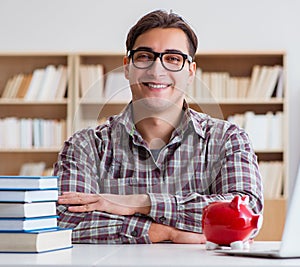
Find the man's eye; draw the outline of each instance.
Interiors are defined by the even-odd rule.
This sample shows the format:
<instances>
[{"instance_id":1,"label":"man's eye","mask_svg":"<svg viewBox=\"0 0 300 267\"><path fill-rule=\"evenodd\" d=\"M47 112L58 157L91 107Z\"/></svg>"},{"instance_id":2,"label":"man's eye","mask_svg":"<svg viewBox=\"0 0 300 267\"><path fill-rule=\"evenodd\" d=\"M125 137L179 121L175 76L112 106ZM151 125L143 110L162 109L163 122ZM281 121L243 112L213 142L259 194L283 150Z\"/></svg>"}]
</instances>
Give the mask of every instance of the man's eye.
<instances>
[{"instance_id":1,"label":"man's eye","mask_svg":"<svg viewBox=\"0 0 300 267\"><path fill-rule=\"evenodd\" d=\"M178 55L165 55L165 58L166 62L170 63L174 63L174 64L182 62L182 57Z\"/></svg>"},{"instance_id":2,"label":"man's eye","mask_svg":"<svg viewBox=\"0 0 300 267\"><path fill-rule=\"evenodd\" d=\"M153 55L146 53L138 53L140 54L136 54L135 59L135 60L140 61L152 61L153 59Z\"/></svg>"}]
</instances>

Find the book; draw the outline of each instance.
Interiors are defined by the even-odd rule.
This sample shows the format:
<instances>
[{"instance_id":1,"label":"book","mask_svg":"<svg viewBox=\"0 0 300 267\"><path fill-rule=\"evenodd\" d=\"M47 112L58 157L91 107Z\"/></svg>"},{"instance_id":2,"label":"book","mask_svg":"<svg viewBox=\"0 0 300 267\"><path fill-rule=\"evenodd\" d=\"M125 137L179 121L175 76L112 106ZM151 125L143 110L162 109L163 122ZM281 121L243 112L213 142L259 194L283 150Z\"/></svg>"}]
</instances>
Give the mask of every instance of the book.
<instances>
[{"instance_id":1,"label":"book","mask_svg":"<svg viewBox=\"0 0 300 267\"><path fill-rule=\"evenodd\" d=\"M54 84L56 76L57 71L55 66L53 65L48 65L44 70L44 75L43 80L42 80L36 96L36 100L49 100L49 95L50 95L52 91L56 91L55 85Z\"/></svg>"},{"instance_id":2,"label":"book","mask_svg":"<svg viewBox=\"0 0 300 267\"><path fill-rule=\"evenodd\" d=\"M276 89L276 86L278 82L278 80L282 67L278 65L275 65L275 66L267 68L267 74L262 87L260 91L261 91L259 96L265 99L267 99L271 98L273 94Z\"/></svg>"},{"instance_id":3,"label":"book","mask_svg":"<svg viewBox=\"0 0 300 267\"><path fill-rule=\"evenodd\" d=\"M58 176L0 176L0 189L57 189L58 187Z\"/></svg>"},{"instance_id":4,"label":"book","mask_svg":"<svg viewBox=\"0 0 300 267\"><path fill-rule=\"evenodd\" d=\"M52 201L57 201L58 197L58 190L52 190L54 189L48 190L4 190L0 189L0 202L31 202Z\"/></svg>"},{"instance_id":5,"label":"book","mask_svg":"<svg viewBox=\"0 0 300 267\"><path fill-rule=\"evenodd\" d=\"M67 87L67 75L68 75L67 71L67 67L62 65L61 64L58 68L58 80L57 89L55 94L54 99L61 100L63 99L66 93Z\"/></svg>"},{"instance_id":6,"label":"book","mask_svg":"<svg viewBox=\"0 0 300 267\"><path fill-rule=\"evenodd\" d=\"M29 86L25 95L24 96L24 100L32 101L37 99L37 96L39 92L42 82L43 82L45 70L43 69L35 69L32 75L32 78L30 82Z\"/></svg>"},{"instance_id":7,"label":"book","mask_svg":"<svg viewBox=\"0 0 300 267\"><path fill-rule=\"evenodd\" d=\"M24 97L26 94L30 84L32 78L32 74L27 74L29 75L25 75L22 82L16 95L16 98L24 98Z\"/></svg>"},{"instance_id":8,"label":"book","mask_svg":"<svg viewBox=\"0 0 300 267\"><path fill-rule=\"evenodd\" d=\"M261 66L257 65L254 65L252 69L250 80L249 86L247 92L247 97L255 97L256 95L256 89L257 85L261 72Z\"/></svg>"},{"instance_id":9,"label":"book","mask_svg":"<svg viewBox=\"0 0 300 267\"><path fill-rule=\"evenodd\" d=\"M283 163L279 161L260 161L259 164L260 173L261 173L264 190L264 195L265 199L274 199L282 197L283 183Z\"/></svg>"},{"instance_id":10,"label":"book","mask_svg":"<svg viewBox=\"0 0 300 267\"><path fill-rule=\"evenodd\" d=\"M32 231L24 233L20 232L0 232L0 252L20 252L37 253L50 251L63 249L72 248L72 240L71 242L72 230L70 229L65 229L60 228L52 230Z\"/></svg>"},{"instance_id":11,"label":"book","mask_svg":"<svg viewBox=\"0 0 300 267\"><path fill-rule=\"evenodd\" d=\"M46 163L44 162L27 162L22 164L19 173L19 175L27 176L32 175L44 175L44 172L46 168Z\"/></svg>"},{"instance_id":12,"label":"book","mask_svg":"<svg viewBox=\"0 0 300 267\"><path fill-rule=\"evenodd\" d=\"M117 71L110 71L106 76L106 81L104 91L104 97L106 101L113 102L122 102L127 101L129 102L131 98L131 94L129 82L125 77L123 72Z\"/></svg>"},{"instance_id":13,"label":"book","mask_svg":"<svg viewBox=\"0 0 300 267\"><path fill-rule=\"evenodd\" d=\"M26 218L48 216L55 216L56 214L56 202L34 202L32 203L0 203L0 217L9 218L15 217L16 218Z\"/></svg>"},{"instance_id":14,"label":"book","mask_svg":"<svg viewBox=\"0 0 300 267\"><path fill-rule=\"evenodd\" d=\"M248 134L252 143L254 150L258 151L268 149L268 139L269 127L267 117L265 114L256 114L251 111L249 111L245 113L245 124L244 128L245 130Z\"/></svg>"},{"instance_id":15,"label":"book","mask_svg":"<svg viewBox=\"0 0 300 267\"><path fill-rule=\"evenodd\" d=\"M20 231L25 232L23 231L39 230L46 229L57 228L57 217L59 216L45 216L43 217L21 218L5 218L1 217L0 220L0 232L3 231Z\"/></svg>"}]
</instances>

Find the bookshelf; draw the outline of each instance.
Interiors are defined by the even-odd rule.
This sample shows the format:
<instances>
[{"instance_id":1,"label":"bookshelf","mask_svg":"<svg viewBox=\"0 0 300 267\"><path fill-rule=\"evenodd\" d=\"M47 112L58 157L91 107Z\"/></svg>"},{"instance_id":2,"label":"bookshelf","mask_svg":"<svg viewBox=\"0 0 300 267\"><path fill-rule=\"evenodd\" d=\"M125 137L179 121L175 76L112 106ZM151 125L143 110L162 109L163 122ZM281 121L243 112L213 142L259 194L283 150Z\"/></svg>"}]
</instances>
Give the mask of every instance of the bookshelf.
<instances>
[{"instance_id":1,"label":"bookshelf","mask_svg":"<svg viewBox=\"0 0 300 267\"><path fill-rule=\"evenodd\" d=\"M85 52L72 54L42 54L0 55L0 93L4 89L5 83L10 76L19 72L30 72L39 67L45 67L50 64L58 65L63 64L68 66L68 86L67 97L58 101L42 101L25 102L19 99L8 101L0 98L0 110L1 118L10 116L35 117L39 114L42 118L57 119L63 119L67 121L66 132L67 136L75 131L100 119L120 112L126 105L130 99L111 101L105 99L101 92L105 87L110 72L123 70L123 53ZM196 54L195 60L202 73L214 73L225 72L231 77L240 78L245 77L250 80L254 66L281 66L283 71L283 92L281 97L216 97L207 99L195 96L188 99L190 107L209 114L214 117L226 119L237 114L243 114L250 111L259 114L282 112L283 116L283 131L281 139L286 141L287 131L287 109L286 62L286 56L284 51L234 51L230 52L209 51ZM278 161L283 163L283 190L280 197L265 198L264 225L256 240L280 240L284 222L287 196L288 175L287 162L287 144L283 143L282 147L273 149L268 148L255 150L259 161L267 162ZM50 168L55 161L60 147L49 149L45 148L33 149L0 149L0 166L1 174L16 174L22 162L29 159L33 161L43 159ZM89 94L83 95L81 69L83 65L90 66L101 65L104 75L95 74L94 78L96 82L91 85Z\"/></svg>"},{"instance_id":2,"label":"bookshelf","mask_svg":"<svg viewBox=\"0 0 300 267\"><path fill-rule=\"evenodd\" d=\"M15 97L11 98L0 98L0 120L7 118L14 118L17 122L16 126L19 131L10 131L6 136L2 136L3 144L0 148L0 166L1 174L6 175L14 175L18 174L23 163L38 162L42 161L46 163L46 168L51 168L57 157L57 154L61 147L62 141L55 144L45 144L37 145L32 143L30 147L23 147L18 144L14 147L4 147L3 143L14 142L19 144L19 139L25 138L26 140L33 139L33 135L25 137L24 131L20 130L20 121L24 119L38 119L43 122L55 121L56 122L63 122L62 137L65 139L70 133L70 117L71 101L68 93L67 96L60 99L45 100L28 99ZM37 69L45 69L48 65L59 66L61 65L66 67L68 79L70 73L69 69L71 57L67 54L63 53L10 53L0 54L0 94L2 95L9 79L18 74L30 75Z\"/></svg>"}]
</instances>

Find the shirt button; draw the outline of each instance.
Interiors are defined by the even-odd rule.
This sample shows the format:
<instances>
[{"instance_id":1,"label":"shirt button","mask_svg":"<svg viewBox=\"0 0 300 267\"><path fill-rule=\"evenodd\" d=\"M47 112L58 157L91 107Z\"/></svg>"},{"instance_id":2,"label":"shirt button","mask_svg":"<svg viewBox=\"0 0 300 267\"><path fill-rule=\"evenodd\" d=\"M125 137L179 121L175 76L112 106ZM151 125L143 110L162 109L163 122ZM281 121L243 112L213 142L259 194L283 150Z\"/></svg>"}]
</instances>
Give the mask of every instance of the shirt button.
<instances>
[{"instance_id":1,"label":"shirt button","mask_svg":"<svg viewBox=\"0 0 300 267\"><path fill-rule=\"evenodd\" d=\"M131 236L136 237L138 233L136 233L138 232L134 230L131 232Z\"/></svg>"},{"instance_id":2,"label":"shirt button","mask_svg":"<svg viewBox=\"0 0 300 267\"><path fill-rule=\"evenodd\" d=\"M162 223L166 221L166 217L162 216L159 218L159 221Z\"/></svg>"}]
</instances>

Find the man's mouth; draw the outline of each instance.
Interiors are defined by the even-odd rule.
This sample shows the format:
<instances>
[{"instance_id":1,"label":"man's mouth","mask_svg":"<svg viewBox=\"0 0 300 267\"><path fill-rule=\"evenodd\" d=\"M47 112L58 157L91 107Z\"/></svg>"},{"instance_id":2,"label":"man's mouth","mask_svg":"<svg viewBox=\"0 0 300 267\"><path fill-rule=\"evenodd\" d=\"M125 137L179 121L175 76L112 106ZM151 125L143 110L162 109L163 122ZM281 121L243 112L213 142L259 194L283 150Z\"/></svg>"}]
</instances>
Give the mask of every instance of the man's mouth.
<instances>
[{"instance_id":1,"label":"man's mouth","mask_svg":"<svg viewBox=\"0 0 300 267\"><path fill-rule=\"evenodd\" d=\"M143 82L143 86L144 85L152 89L164 89L170 86L172 84L167 84L153 83Z\"/></svg>"}]
</instances>

